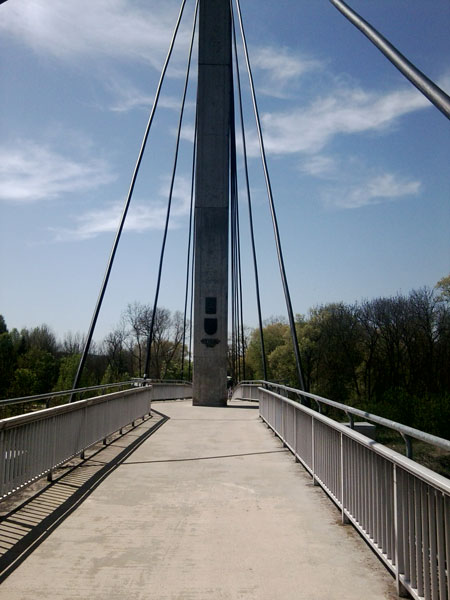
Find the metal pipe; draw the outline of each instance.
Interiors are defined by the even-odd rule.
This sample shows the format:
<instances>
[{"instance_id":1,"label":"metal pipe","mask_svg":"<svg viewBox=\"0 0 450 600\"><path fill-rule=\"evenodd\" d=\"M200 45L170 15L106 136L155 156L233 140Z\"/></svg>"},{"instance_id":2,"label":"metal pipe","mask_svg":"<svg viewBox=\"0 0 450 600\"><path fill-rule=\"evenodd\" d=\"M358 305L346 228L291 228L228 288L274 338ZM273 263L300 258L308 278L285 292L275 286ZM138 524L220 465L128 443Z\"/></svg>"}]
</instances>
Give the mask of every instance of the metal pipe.
<instances>
[{"instance_id":1,"label":"metal pipe","mask_svg":"<svg viewBox=\"0 0 450 600\"><path fill-rule=\"evenodd\" d=\"M371 25L345 3L341 0L329 0L333 5L375 45L402 74L448 118L450 119L450 97L438 86L422 72L401 53L381 34Z\"/></svg>"}]
</instances>

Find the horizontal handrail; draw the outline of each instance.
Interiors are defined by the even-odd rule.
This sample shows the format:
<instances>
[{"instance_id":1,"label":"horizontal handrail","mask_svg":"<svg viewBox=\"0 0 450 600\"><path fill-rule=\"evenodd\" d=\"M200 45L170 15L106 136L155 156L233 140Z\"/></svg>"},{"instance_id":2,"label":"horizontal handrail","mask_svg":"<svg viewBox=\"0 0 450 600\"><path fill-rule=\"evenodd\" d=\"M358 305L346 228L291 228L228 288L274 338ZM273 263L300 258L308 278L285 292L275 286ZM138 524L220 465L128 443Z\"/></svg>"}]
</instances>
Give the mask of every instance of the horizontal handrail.
<instances>
[{"instance_id":1,"label":"horizontal handrail","mask_svg":"<svg viewBox=\"0 0 450 600\"><path fill-rule=\"evenodd\" d=\"M126 382L111 383L67 390L49 392L42 394L5 399L0 400L0 406L5 406L15 404L22 404L32 402L42 401L56 397L64 396L79 393L83 393L96 390L119 387L129 385L134 385L134 381L124 381Z\"/></svg>"},{"instance_id":2,"label":"horizontal handrail","mask_svg":"<svg viewBox=\"0 0 450 600\"><path fill-rule=\"evenodd\" d=\"M57 391L49 392L42 394L5 399L0 399L0 406L7 406L17 404L22 404L32 402L38 402L57 397L66 396L78 393L83 393L95 390L129 386L136 386L136 384L145 385L150 385L154 383L180 384L191 383L186 381L178 380L148 379L140 378L133 378L127 381L112 383L107 383L93 386Z\"/></svg>"},{"instance_id":3,"label":"horizontal handrail","mask_svg":"<svg viewBox=\"0 0 450 600\"><path fill-rule=\"evenodd\" d=\"M450 480L316 411L267 388L246 383L244 387L252 387L251 396L255 399L255 389L258 390L260 416L311 475L314 485L319 485L340 510L343 523L351 523L395 576L399 595L403 596L408 592L417 600L446 600L449 583L448 558L450 527Z\"/></svg>"},{"instance_id":4,"label":"horizontal handrail","mask_svg":"<svg viewBox=\"0 0 450 600\"><path fill-rule=\"evenodd\" d=\"M438 488L441 491L450 495L450 480L447 478L412 460L392 449L380 443L375 441L360 433L316 411L305 406L299 405L299 403L265 388L259 387L259 392L266 392L288 404L296 409L301 408L302 412L311 416L316 420L322 422L333 429L354 440L365 447L391 461L411 473L418 476L423 480Z\"/></svg>"},{"instance_id":5,"label":"horizontal handrail","mask_svg":"<svg viewBox=\"0 0 450 600\"><path fill-rule=\"evenodd\" d=\"M83 453L89 447L140 418L144 418L151 413L151 403L156 400L173 400L192 397L192 387L190 383L147 382L149 384L136 386L129 389L93 397L0 420L0 499L50 473L59 466L75 456Z\"/></svg>"},{"instance_id":6,"label":"horizontal handrail","mask_svg":"<svg viewBox=\"0 0 450 600\"><path fill-rule=\"evenodd\" d=\"M129 424L151 413L151 397L153 390L150 386L120 391L38 411L0 420L0 499L5 497L48 474L61 465L75 456L82 454L88 448Z\"/></svg>"},{"instance_id":7,"label":"horizontal handrail","mask_svg":"<svg viewBox=\"0 0 450 600\"><path fill-rule=\"evenodd\" d=\"M318 395L280 384L260 380L254 381L243 381L238 385L266 386L283 390L289 393L295 394L299 398L303 396L311 399L320 404L324 404L340 410L344 412L348 415L354 415L388 428L397 431L400 435L416 439L443 449L450 452L450 441L445 439L402 424L379 416L323 397Z\"/></svg>"}]
</instances>

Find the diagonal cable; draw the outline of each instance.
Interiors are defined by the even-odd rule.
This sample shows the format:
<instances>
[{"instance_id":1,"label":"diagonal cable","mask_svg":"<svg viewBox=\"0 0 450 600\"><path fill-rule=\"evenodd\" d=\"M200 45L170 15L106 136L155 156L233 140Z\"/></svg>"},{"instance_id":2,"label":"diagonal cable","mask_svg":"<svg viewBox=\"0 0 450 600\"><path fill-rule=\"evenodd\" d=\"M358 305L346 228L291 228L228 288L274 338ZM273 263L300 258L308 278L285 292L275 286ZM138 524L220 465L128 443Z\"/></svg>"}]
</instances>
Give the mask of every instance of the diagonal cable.
<instances>
[{"instance_id":1,"label":"diagonal cable","mask_svg":"<svg viewBox=\"0 0 450 600\"><path fill-rule=\"evenodd\" d=\"M78 387L86 360L101 307L114 261L115 256L127 215L132 196L148 138L158 102L162 86L173 49L185 6L186 0L182 0L181 6L169 48L160 77L152 109L149 117L138 157L132 177L120 222L112 248L103 280L91 322L83 351L74 381L73 386L73 390ZM70 401L74 401L74 395L72 395Z\"/></svg>"},{"instance_id":2,"label":"diagonal cable","mask_svg":"<svg viewBox=\"0 0 450 600\"><path fill-rule=\"evenodd\" d=\"M176 142L174 162L173 166L166 217L165 225L162 244L159 263L156 289L149 334L148 336L145 367L144 379L148 379L151 359L151 349L160 289L163 264L169 224L172 200L178 161L182 125L190 72L192 54L195 35L195 28L197 19L198 7L198 0L197 0L195 8L191 38L188 56L187 67L179 120Z\"/></svg>"},{"instance_id":3,"label":"diagonal cable","mask_svg":"<svg viewBox=\"0 0 450 600\"><path fill-rule=\"evenodd\" d=\"M247 152L243 111L241 86L238 55L237 51L236 32L233 17L232 22L233 45L236 69L236 78L239 103L240 120L242 137L243 156L249 218L250 233L254 271L255 285L258 317L259 329L263 374L263 378L266 382L268 380L263 328L261 304L259 279L253 220L253 214L249 178ZM232 4L231 0L231 9L233 15Z\"/></svg>"},{"instance_id":4,"label":"diagonal cable","mask_svg":"<svg viewBox=\"0 0 450 600\"><path fill-rule=\"evenodd\" d=\"M274 232L278 260L288 315L297 371L298 383L301 390L305 389L302 371L301 360L292 306L285 268L276 213L274 203L270 179L268 171L266 156L261 127L259 112L256 99L253 77L249 59L248 49L243 24L240 4L240 0L236 0L236 5L245 57L250 85L253 105L257 129L262 163L265 179L268 197Z\"/></svg>"},{"instance_id":5,"label":"diagonal cable","mask_svg":"<svg viewBox=\"0 0 450 600\"><path fill-rule=\"evenodd\" d=\"M186 340L187 314L189 289L189 281L193 287L193 282L190 278L190 264L193 245L193 216L194 200L195 180L196 158L197 132L197 118L196 116L194 134L193 158L192 162L191 185L190 210L189 219L188 245L187 249L186 272L185 293L183 326L182 347L181 370L180 377L183 381L184 377L185 347Z\"/></svg>"}]
</instances>

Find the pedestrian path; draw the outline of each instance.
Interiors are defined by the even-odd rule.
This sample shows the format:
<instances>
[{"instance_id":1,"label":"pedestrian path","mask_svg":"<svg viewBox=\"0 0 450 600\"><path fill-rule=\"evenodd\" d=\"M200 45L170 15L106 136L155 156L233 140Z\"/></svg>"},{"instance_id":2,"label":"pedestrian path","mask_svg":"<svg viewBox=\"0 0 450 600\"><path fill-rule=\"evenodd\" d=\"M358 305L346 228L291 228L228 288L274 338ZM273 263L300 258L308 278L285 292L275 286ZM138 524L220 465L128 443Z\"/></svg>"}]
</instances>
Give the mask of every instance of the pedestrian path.
<instances>
[{"instance_id":1,"label":"pedestrian path","mask_svg":"<svg viewBox=\"0 0 450 600\"><path fill-rule=\"evenodd\" d=\"M351 527L340 525L340 514L319 488L313 486L308 475L259 419L256 405L234 402L227 408L193 407L190 401L154 403L154 408L168 416L169 420L112 471L75 511L68 516L0 586L0 600L79 600L153 599L164 600L303 600L378 600L396 598L393 579Z\"/></svg>"}]
</instances>

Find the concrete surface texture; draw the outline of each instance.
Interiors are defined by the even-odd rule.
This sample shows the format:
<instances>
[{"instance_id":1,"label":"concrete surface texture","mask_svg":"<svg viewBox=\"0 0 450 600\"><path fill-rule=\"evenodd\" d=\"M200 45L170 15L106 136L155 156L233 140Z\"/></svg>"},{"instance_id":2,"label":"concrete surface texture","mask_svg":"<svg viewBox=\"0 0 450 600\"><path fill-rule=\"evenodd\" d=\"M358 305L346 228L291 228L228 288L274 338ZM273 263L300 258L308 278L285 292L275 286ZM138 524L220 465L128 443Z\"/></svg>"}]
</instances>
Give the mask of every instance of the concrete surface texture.
<instances>
[{"instance_id":1,"label":"concrete surface texture","mask_svg":"<svg viewBox=\"0 0 450 600\"><path fill-rule=\"evenodd\" d=\"M192 406L191 401L154 403L154 408L170 416L169 420L108 477L0 586L0 600L55 599L61 600L90 599L232 600L236 599L273 600L376 600L396 597L392 578L352 528L341 525L338 511L319 488L312 485L310 477L259 419L257 407L234 401L228 408Z\"/></svg>"}]
</instances>

